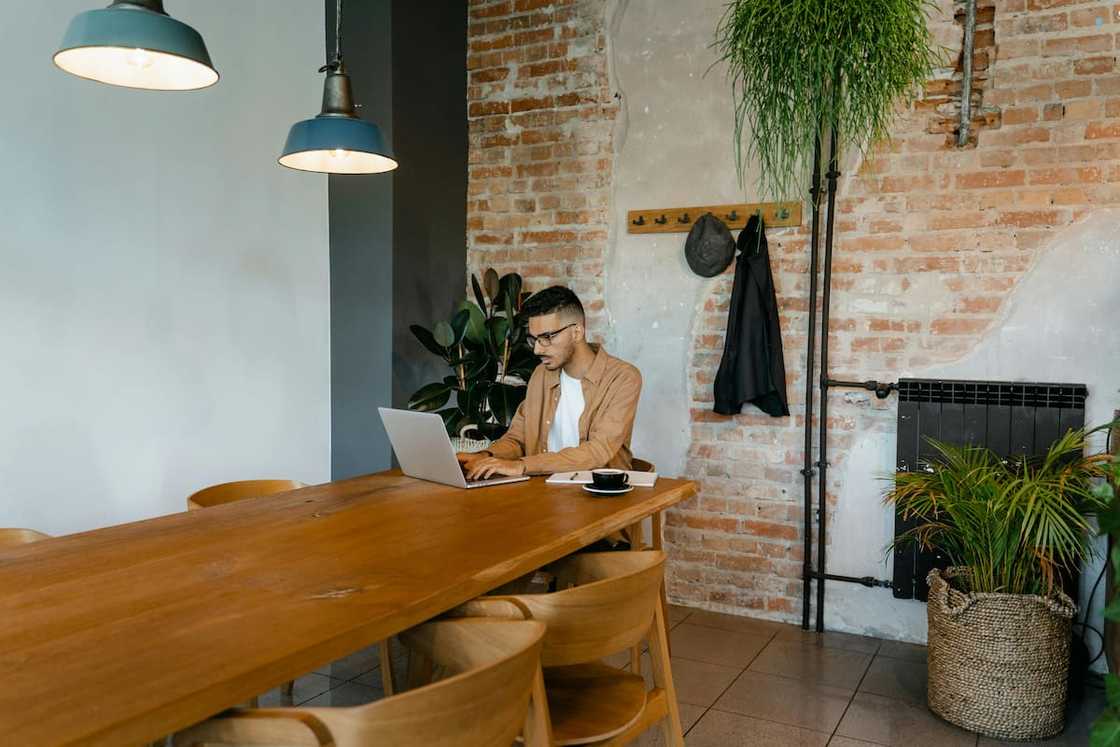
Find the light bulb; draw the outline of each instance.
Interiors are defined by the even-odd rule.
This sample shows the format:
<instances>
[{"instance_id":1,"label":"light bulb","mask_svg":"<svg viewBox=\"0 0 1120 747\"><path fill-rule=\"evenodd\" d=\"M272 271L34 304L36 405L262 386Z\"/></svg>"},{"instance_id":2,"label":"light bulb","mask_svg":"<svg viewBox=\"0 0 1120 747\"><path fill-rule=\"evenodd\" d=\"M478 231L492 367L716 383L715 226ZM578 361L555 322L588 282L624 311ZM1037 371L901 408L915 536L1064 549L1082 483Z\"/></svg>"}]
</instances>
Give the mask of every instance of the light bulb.
<instances>
[{"instance_id":1,"label":"light bulb","mask_svg":"<svg viewBox=\"0 0 1120 747\"><path fill-rule=\"evenodd\" d=\"M331 151L331 157L334 159L342 160L347 158L349 155L348 151L341 149L335 149Z\"/></svg>"},{"instance_id":2,"label":"light bulb","mask_svg":"<svg viewBox=\"0 0 1120 747\"><path fill-rule=\"evenodd\" d=\"M146 69L152 65L153 60L152 55L143 49L137 48L127 55L128 65L141 69Z\"/></svg>"}]
</instances>

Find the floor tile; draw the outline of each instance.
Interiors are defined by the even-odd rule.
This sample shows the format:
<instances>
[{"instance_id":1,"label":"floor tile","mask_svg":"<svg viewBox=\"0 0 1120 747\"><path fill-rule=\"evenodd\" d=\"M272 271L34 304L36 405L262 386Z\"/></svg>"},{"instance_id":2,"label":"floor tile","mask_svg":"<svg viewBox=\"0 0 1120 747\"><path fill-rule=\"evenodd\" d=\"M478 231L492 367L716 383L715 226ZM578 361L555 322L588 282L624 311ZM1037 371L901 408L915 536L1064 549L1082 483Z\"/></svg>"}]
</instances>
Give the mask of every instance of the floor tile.
<instances>
[{"instance_id":1,"label":"floor tile","mask_svg":"<svg viewBox=\"0 0 1120 747\"><path fill-rule=\"evenodd\" d=\"M836 731L837 735L849 737L889 746L922 747L970 747L976 745L977 735L958 728L936 717L925 706L867 693L857 693Z\"/></svg>"},{"instance_id":2,"label":"floor tile","mask_svg":"<svg viewBox=\"0 0 1120 747\"><path fill-rule=\"evenodd\" d=\"M793 726L766 721L737 714L710 709L687 735L687 747L733 747L738 746L781 747L825 747L830 735Z\"/></svg>"},{"instance_id":3,"label":"floor tile","mask_svg":"<svg viewBox=\"0 0 1120 747\"><path fill-rule=\"evenodd\" d=\"M378 700L381 696L380 690L353 682L345 682L318 696L301 704L305 707L346 707L366 704Z\"/></svg>"},{"instance_id":4,"label":"floor tile","mask_svg":"<svg viewBox=\"0 0 1120 747\"><path fill-rule=\"evenodd\" d=\"M295 680L294 694L290 697L283 694L282 687L274 688L259 697L259 707L286 707L296 705L328 691L332 684L337 684L328 677L317 673L310 673Z\"/></svg>"},{"instance_id":5,"label":"floor tile","mask_svg":"<svg viewBox=\"0 0 1120 747\"><path fill-rule=\"evenodd\" d=\"M827 747L880 747L876 743L859 740L841 736L833 736L829 742Z\"/></svg>"},{"instance_id":6,"label":"floor tile","mask_svg":"<svg viewBox=\"0 0 1120 747\"><path fill-rule=\"evenodd\" d=\"M316 669L314 672L344 681L352 679L378 666L379 660L378 646L374 645L351 654L341 659Z\"/></svg>"},{"instance_id":7,"label":"floor tile","mask_svg":"<svg viewBox=\"0 0 1120 747\"><path fill-rule=\"evenodd\" d=\"M707 707L711 706L743 670L709 663L671 657L670 662L678 703ZM648 687L653 687L652 664L648 653L642 656L642 672Z\"/></svg>"},{"instance_id":8,"label":"floor tile","mask_svg":"<svg viewBox=\"0 0 1120 747\"><path fill-rule=\"evenodd\" d=\"M883 641L877 655L893 658L925 663L927 660L927 647L923 645L897 641Z\"/></svg>"},{"instance_id":9,"label":"floor tile","mask_svg":"<svg viewBox=\"0 0 1120 747\"><path fill-rule=\"evenodd\" d=\"M804 631L799 627L786 625L780 628L776 636L776 640L797 642L827 648L835 648L869 654L876 654L881 643L878 639L845 633L835 632L816 633L815 631Z\"/></svg>"},{"instance_id":10,"label":"floor tile","mask_svg":"<svg viewBox=\"0 0 1120 747\"><path fill-rule=\"evenodd\" d=\"M859 691L883 696L898 698L920 705L925 705L927 700L927 666L925 660L919 662L880 656L875 658L859 687Z\"/></svg>"},{"instance_id":11,"label":"floor tile","mask_svg":"<svg viewBox=\"0 0 1120 747\"><path fill-rule=\"evenodd\" d=\"M981 737L978 744L984 747L1015 745L1019 747L1029 747L1036 745L1047 747L1082 747L1088 744L1092 723L1102 712L1106 704L1103 691L1098 688L1087 687L1084 696L1076 700L1071 700L1067 709L1066 724L1062 734L1046 740L1035 742L1007 742Z\"/></svg>"},{"instance_id":12,"label":"floor tile","mask_svg":"<svg viewBox=\"0 0 1120 747\"><path fill-rule=\"evenodd\" d=\"M735 632L771 637L779 630L785 626L780 623L760 619L701 610L696 610L688 618L689 624Z\"/></svg>"},{"instance_id":13,"label":"floor tile","mask_svg":"<svg viewBox=\"0 0 1120 747\"><path fill-rule=\"evenodd\" d=\"M671 628L684 621L695 611L691 608L673 604L668 604L667 625Z\"/></svg>"},{"instance_id":14,"label":"floor tile","mask_svg":"<svg viewBox=\"0 0 1120 747\"><path fill-rule=\"evenodd\" d=\"M632 747L662 747L666 745L660 724L643 733L638 739L631 743ZM702 707L686 704L680 704L679 708L682 725L682 731L687 734L689 730L700 718L704 713L706 709Z\"/></svg>"},{"instance_id":15,"label":"floor tile","mask_svg":"<svg viewBox=\"0 0 1120 747\"><path fill-rule=\"evenodd\" d=\"M686 658L725 666L742 668L747 666L768 642L768 637L733 632L698 626L685 622L673 629L670 634L671 650L674 657Z\"/></svg>"},{"instance_id":16,"label":"floor tile","mask_svg":"<svg viewBox=\"0 0 1120 747\"><path fill-rule=\"evenodd\" d=\"M731 687L715 704L716 709L822 732L831 733L840 721L848 705L851 695L851 691L792 679L748 671L743 673Z\"/></svg>"},{"instance_id":17,"label":"floor tile","mask_svg":"<svg viewBox=\"0 0 1120 747\"><path fill-rule=\"evenodd\" d=\"M628 666L630 662L630 651L621 651L603 659L603 662L609 665L620 669Z\"/></svg>"},{"instance_id":18,"label":"floor tile","mask_svg":"<svg viewBox=\"0 0 1120 747\"><path fill-rule=\"evenodd\" d=\"M759 655L750 666L749 671L777 675L841 688L851 691L855 691L872 660L871 655L840 649L807 646L801 643L772 641Z\"/></svg>"}]
</instances>

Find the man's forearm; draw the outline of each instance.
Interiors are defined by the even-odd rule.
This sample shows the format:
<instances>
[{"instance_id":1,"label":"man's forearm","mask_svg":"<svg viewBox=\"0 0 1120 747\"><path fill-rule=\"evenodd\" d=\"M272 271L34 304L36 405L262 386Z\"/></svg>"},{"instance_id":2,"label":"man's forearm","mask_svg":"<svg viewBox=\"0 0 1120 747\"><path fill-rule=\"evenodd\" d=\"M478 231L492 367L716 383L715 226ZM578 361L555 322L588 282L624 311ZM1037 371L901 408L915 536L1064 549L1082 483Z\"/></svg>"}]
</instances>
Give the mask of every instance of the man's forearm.
<instances>
[{"instance_id":1,"label":"man's forearm","mask_svg":"<svg viewBox=\"0 0 1120 747\"><path fill-rule=\"evenodd\" d=\"M519 459L525 455L523 446L515 440L503 437L490 445L484 450L496 458L503 459Z\"/></svg>"}]
</instances>

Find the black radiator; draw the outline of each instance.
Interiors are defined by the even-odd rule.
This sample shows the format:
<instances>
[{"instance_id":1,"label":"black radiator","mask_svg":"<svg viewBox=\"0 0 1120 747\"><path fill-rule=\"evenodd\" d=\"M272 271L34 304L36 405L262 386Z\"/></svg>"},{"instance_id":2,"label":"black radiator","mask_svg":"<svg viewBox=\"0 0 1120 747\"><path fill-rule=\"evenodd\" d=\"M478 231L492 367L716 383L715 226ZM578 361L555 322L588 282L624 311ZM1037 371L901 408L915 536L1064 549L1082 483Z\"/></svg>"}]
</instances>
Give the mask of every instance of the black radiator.
<instances>
[{"instance_id":1,"label":"black radiator","mask_svg":"<svg viewBox=\"0 0 1120 747\"><path fill-rule=\"evenodd\" d=\"M916 379L901 379L898 383L897 471L903 472L921 469L935 453L926 439L931 438L952 444L986 446L1001 456L1023 455L1033 456L1045 453L1053 442L1068 430L1083 427L1087 386L1079 384L1064 384ZM948 561L937 552L922 552L912 546L894 551L893 593L896 598L916 598L924 601L928 598L927 574L933 567L945 567ZM905 521L896 513L895 536L913 528L915 520Z\"/></svg>"}]
</instances>

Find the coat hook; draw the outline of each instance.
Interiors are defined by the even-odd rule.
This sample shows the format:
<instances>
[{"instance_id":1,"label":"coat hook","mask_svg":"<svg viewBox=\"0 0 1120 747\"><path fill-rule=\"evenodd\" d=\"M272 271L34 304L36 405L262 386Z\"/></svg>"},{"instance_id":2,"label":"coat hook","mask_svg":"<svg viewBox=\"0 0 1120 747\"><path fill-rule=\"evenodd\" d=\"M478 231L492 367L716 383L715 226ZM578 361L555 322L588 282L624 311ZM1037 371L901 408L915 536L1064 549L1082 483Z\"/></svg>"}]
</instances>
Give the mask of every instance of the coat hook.
<instances>
[{"instance_id":1,"label":"coat hook","mask_svg":"<svg viewBox=\"0 0 1120 747\"><path fill-rule=\"evenodd\" d=\"M678 222L684 224L690 223L690 216L686 211L682 216L678 217Z\"/></svg>"},{"instance_id":2,"label":"coat hook","mask_svg":"<svg viewBox=\"0 0 1120 747\"><path fill-rule=\"evenodd\" d=\"M737 211L733 209L727 216L727 220L731 222L735 222L739 220L739 216L737 215Z\"/></svg>"},{"instance_id":3,"label":"coat hook","mask_svg":"<svg viewBox=\"0 0 1120 747\"><path fill-rule=\"evenodd\" d=\"M778 212L778 217L781 221L789 218L789 212L787 208L783 208Z\"/></svg>"},{"instance_id":4,"label":"coat hook","mask_svg":"<svg viewBox=\"0 0 1120 747\"><path fill-rule=\"evenodd\" d=\"M667 222L667 217L663 214L658 218L653 219L655 224L661 225L665 225Z\"/></svg>"},{"instance_id":5,"label":"coat hook","mask_svg":"<svg viewBox=\"0 0 1120 747\"><path fill-rule=\"evenodd\" d=\"M639 215L638 218L632 221L632 225L641 226L645 225L644 215Z\"/></svg>"}]
</instances>

